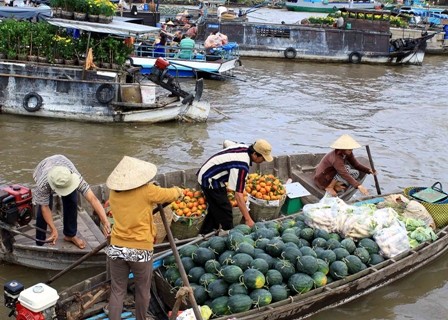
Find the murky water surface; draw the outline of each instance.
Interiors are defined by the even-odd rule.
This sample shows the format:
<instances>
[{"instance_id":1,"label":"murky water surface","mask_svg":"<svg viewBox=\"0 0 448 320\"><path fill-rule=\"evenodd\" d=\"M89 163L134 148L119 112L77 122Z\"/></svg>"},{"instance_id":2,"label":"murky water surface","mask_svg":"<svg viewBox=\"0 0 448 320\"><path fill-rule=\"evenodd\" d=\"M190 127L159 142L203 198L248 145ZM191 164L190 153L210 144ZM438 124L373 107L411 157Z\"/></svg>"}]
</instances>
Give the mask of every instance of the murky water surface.
<instances>
[{"instance_id":1,"label":"murky water surface","mask_svg":"<svg viewBox=\"0 0 448 320\"><path fill-rule=\"evenodd\" d=\"M65 154L73 161L90 184L103 183L124 154L155 162L161 172L198 166L221 147L222 139L251 142L261 137L272 142L275 156L293 153L326 152L334 139L345 132L353 135L363 145L369 144L377 171L380 186L385 193L413 185L427 186L439 180L448 190L448 152L445 145L448 134L448 113L446 104L448 61L445 57L427 56L423 66L396 67L341 64L296 63L284 60L273 61L252 59L243 59L243 67L235 72L236 79L228 81L206 81L204 96L214 106L207 124L188 124L172 123L152 125L135 125L123 124L107 125L0 115L0 184L22 183L31 186L33 169L43 157L58 153ZM446 255L404 280L397 282L346 305L316 315L311 319L446 319L448 312L446 301L448 294L448 256ZM28 286L48 279L56 273L0 264L0 281L19 279ZM294 22L303 18L289 12L260 10L252 14L261 19ZM72 273L68 277L53 282L58 290L99 271L88 270ZM365 184L374 194L376 188L370 176ZM6 317L6 308L0 308L2 318ZM365 154L365 149L359 149L356 154Z\"/></svg>"}]
</instances>

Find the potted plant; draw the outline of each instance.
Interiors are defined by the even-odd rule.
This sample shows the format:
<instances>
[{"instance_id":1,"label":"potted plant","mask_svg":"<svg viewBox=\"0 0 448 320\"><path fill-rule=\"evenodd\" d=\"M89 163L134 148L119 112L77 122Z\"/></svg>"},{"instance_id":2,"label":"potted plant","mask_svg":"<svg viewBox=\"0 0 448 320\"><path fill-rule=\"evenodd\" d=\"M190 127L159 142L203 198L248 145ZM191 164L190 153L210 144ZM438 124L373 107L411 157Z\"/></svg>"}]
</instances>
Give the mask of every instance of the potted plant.
<instances>
[{"instance_id":1,"label":"potted plant","mask_svg":"<svg viewBox=\"0 0 448 320\"><path fill-rule=\"evenodd\" d=\"M87 17L88 21L93 22L98 22L100 12L100 8L97 4L95 0L86 0L87 2Z\"/></svg>"},{"instance_id":2,"label":"potted plant","mask_svg":"<svg viewBox=\"0 0 448 320\"><path fill-rule=\"evenodd\" d=\"M100 11L99 16L99 22L104 23L108 23L112 22L116 9L116 5L111 2L108 0L101 0L99 3L99 7Z\"/></svg>"},{"instance_id":3,"label":"potted plant","mask_svg":"<svg viewBox=\"0 0 448 320\"><path fill-rule=\"evenodd\" d=\"M62 5L62 13L61 11L62 18L67 19L73 19L74 15L74 9L75 5L78 0L63 0Z\"/></svg>"},{"instance_id":4,"label":"potted plant","mask_svg":"<svg viewBox=\"0 0 448 320\"><path fill-rule=\"evenodd\" d=\"M87 9L88 7L87 0L78 0L75 2L74 9L74 20L85 21L87 17Z\"/></svg>"},{"instance_id":5,"label":"potted plant","mask_svg":"<svg viewBox=\"0 0 448 320\"><path fill-rule=\"evenodd\" d=\"M62 4L63 0L50 0L50 6L52 9L53 13L53 17L56 18L61 18L62 16Z\"/></svg>"}]
</instances>

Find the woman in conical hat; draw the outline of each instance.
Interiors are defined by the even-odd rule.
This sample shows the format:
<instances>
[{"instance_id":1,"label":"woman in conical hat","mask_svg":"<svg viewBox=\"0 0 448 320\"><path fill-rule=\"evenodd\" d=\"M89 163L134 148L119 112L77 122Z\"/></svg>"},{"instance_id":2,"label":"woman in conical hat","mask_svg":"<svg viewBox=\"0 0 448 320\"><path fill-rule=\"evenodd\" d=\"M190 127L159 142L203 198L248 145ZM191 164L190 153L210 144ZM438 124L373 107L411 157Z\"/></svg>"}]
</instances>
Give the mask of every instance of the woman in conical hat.
<instances>
[{"instance_id":1,"label":"woman in conical hat","mask_svg":"<svg viewBox=\"0 0 448 320\"><path fill-rule=\"evenodd\" d=\"M150 289L152 273L152 266L153 246L156 235L156 230L153 220L152 210L155 204L175 201L183 195L183 190L177 187L169 188L163 188L149 182L156 176L157 168L154 164L131 157L125 156L111 173L106 182L107 187L111 190L109 199L110 207L114 217L114 223L111 235L110 246L105 250L110 260L111 291L108 310L110 319L120 319L123 307L123 300L127 290L128 276L131 270L134 274L136 287L135 294L136 319L144 320L150 301Z\"/></svg>"},{"instance_id":2,"label":"woman in conical hat","mask_svg":"<svg viewBox=\"0 0 448 320\"><path fill-rule=\"evenodd\" d=\"M326 154L317 167L315 172L314 181L317 186L328 193L333 196L337 196L337 192L345 190L350 185L357 189L366 196L369 191L357 180L360 171L369 174L376 174L369 168L359 163L356 159L353 153L353 149L360 148L361 146L357 141L348 134L344 134L337 139L330 147L335 149Z\"/></svg>"}]
</instances>

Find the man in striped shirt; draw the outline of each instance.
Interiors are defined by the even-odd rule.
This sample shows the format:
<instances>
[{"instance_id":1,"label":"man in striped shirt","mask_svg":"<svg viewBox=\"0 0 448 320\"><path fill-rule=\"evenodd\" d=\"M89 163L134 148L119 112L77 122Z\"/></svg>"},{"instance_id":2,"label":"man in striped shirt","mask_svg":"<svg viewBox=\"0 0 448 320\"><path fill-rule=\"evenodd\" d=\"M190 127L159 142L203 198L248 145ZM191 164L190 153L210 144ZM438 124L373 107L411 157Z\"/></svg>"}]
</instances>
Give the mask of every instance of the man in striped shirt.
<instances>
[{"instance_id":1,"label":"man in striped shirt","mask_svg":"<svg viewBox=\"0 0 448 320\"><path fill-rule=\"evenodd\" d=\"M259 139L253 144L249 146L242 144L234 144L215 154L204 163L198 172L198 181L205 196L208 204L208 212L206 216L200 232L205 234L221 227L224 231L233 228L233 221L232 208L227 196L226 182L228 189L235 191L235 198L247 225L252 227L254 223L247 209L243 194L245 188L246 178L252 163L261 163L265 161L270 162L273 160L271 153L272 149L271 145L265 140Z\"/></svg>"},{"instance_id":2,"label":"man in striped shirt","mask_svg":"<svg viewBox=\"0 0 448 320\"><path fill-rule=\"evenodd\" d=\"M52 209L53 191L61 197L63 206L63 228L64 240L73 243L81 249L85 248L85 242L77 236L77 214L78 196L77 191L79 191L91 205L99 216L102 223L104 236L110 235L110 225L103 207L98 199L91 190L89 185L82 177L74 165L69 159L62 155L55 155L46 158L41 161L36 168L33 174L36 185L33 191L33 203L38 206L36 218L36 227L47 230L47 224L50 228L51 232L49 239L54 246L58 238L58 231L54 223L52 215ZM36 230L36 239L41 240L46 240L46 233L42 231ZM37 240L36 244L41 246L45 243Z\"/></svg>"}]
</instances>

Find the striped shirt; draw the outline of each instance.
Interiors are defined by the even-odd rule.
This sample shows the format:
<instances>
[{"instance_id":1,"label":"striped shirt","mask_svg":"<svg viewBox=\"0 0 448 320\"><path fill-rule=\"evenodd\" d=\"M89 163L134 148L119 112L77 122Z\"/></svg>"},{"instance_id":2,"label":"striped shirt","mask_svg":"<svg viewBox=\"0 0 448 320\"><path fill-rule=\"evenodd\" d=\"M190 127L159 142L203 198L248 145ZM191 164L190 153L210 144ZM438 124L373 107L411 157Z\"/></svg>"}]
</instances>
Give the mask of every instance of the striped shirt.
<instances>
[{"instance_id":1,"label":"striped shirt","mask_svg":"<svg viewBox=\"0 0 448 320\"><path fill-rule=\"evenodd\" d=\"M245 181L251 164L251 160L248 151L248 146L241 144L235 144L215 154L204 163L197 173L199 184L204 188L215 189L225 187L225 183L228 182L227 188L234 191L243 193L245 186Z\"/></svg>"},{"instance_id":2,"label":"striped shirt","mask_svg":"<svg viewBox=\"0 0 448 320\"><path fill-rule=\"evenodd\" d=\"M56 155L45 158L41 161L37 166L33 174L33 177L36 183L36 185L32 192L33 196L33 203L37 205L49 205L49 201L52 191L47 179L48 173L53 167L58 166L63 166L68 168L72 172L77 174L81 177L81 181L77 189L80 193L81 192L84 196L90 188L89 184L85 181L77 170L74 165L69 159L62 155Z\"/></svg>"}]
</instances>

